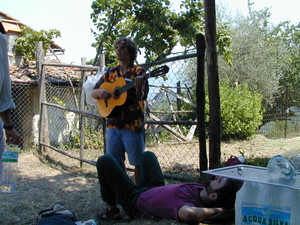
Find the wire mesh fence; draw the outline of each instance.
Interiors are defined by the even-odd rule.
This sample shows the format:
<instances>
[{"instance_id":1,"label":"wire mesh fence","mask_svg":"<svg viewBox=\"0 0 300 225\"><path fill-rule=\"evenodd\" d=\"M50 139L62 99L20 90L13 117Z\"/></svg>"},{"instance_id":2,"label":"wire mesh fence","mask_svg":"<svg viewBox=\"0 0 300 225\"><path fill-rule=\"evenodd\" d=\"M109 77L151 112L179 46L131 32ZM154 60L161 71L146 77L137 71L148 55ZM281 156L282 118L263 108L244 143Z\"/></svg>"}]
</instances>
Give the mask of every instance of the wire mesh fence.
<instances>
[{"instance_id":1,"label":"wire mesh fence","mask_svg":"<svg viewBox=\"0 0 300 225\"><path fill-rule=\"evenodd\" d=\"M262 123L262 125L259 129L258 133L263 135L268 138L272 139L287 138L292 138L300 136L300 112L299 99L298 95L300 91L300 88L296 86L290 86L285 88L284 92L277 95L275 100L271 107L266 109Z\"/></svg>"},{"instance_id":2,"label":"wire mesh fence","mask_svg":"<svg viewBox=\"0 0 300 225\"><path fill-rule=\"evenodd\" d=\"M150 91L146 102L147 108L145 115L146 122L145 124L146 150L155 152L162 166L162 170L166 175L180 179L191 179L199 174L199 145L197 137L196 108L195 89L194 85L196 78L196 57L170 60L160 64L169 66L170 70L166 76L149 79ZM88 76L93 76L90 71L80 70L84 80L78 79L75 85L68 85L68 83L46 82L45 87L47 107L47 125L40 128L48 132L49 145L55 148L79 158L94 162L104 153L104 120L98 115L97 105L88 105L84 98L82 85ZM38 145L38 136L40 109L38 83L19 83L15 82L12 86L14 100L17 106L13 114L13 121L22 136L24 148L31 149ZM269 138L288 138L300 135L299 109L292 103L285 101L287 97L281 97L273 108L274 112L270 110L266 113L263 126L259 129L259 133ZM88 116L76 111L77 110L89 113L93 116ZM158 65L153 65L146 70L150 71ZM49 71L54 70L50 65Z\"/></svg>"},{"instance_id":3,"label":"wire mesh fence","mask_svg":"<svg viewBox=\"0 0 300 225\"><path fill-rule=\"evenodd\" d=\"M190 58L173 61L166 64L170 69L167 76L149 80L150 90L147 101L146 124L146 149L155 152L159 159L165 174L182 178L188 175L199 175L199 149L197 135L195 135L196 129L196 103L194 98L195 94L195 89L192 85L196 78L196 58Z\"/></svg>"},{"instance_id":4,"label":"wire mesh fence","mask_svg":"<svg viewBox=\"0 0 300 225\"><path fill-rule=\"evenodd\" d=\"M38 113L38 102L33 96L38 96L38 92L37 85L30 84L26 83L12 83L12 96L16 105L16 109L11 112L12 116L13 123L14 123L18 132L20 133L22 141L21 142L23 148L30 149L34 148L38 142L37 136L38 130L38 122L39 118L37 117Z\"/></svg>"},{"instance_id":5,"label":"wire mesh fence","mask_svg":"<svg viewBox=\"0 0 300 225\"><path fill-rule=\"evenodd\" d=\"M170 69L169 73L165 77L149 78L150 93L146 102L147 107L145 132L146 142L146 149L156 153L161 163L163 171L173 176L182 177L186 176L187 171L191 171L198 173L198 155L199 149L194 135L196 126L194 121L196 120L195 104L191 98L193 92L189 76L183 68L191 67L191 63L196 64L195 59L192 58L188 60L184 59L166 63ZM100 155L104 154L103 121L102 117L86 117L67 109L80 109L79 105L83 105L82 109L91 113L98 114L96 105L89 105L81 100L82 86L72 87L59 86L48 83L46 84L47 120L48 134L49 144L53 147L73 154L77 157L86 159L95 162ZM176 124L183 121L185 117L193 121L184 125ZM82 138L84 141L83 152L80 151ZM182 96L182 104L178 100L178 96ZM53 107L48 104L54 104L62 107ZM190 70L191 77L196 71ZM150 71L156 66L147 69ZM84 75L85 79L89 75ZM193 68L197 68L194 64ZM131 165L127 165L129 169Z\"/></svg>"}]
</instances>

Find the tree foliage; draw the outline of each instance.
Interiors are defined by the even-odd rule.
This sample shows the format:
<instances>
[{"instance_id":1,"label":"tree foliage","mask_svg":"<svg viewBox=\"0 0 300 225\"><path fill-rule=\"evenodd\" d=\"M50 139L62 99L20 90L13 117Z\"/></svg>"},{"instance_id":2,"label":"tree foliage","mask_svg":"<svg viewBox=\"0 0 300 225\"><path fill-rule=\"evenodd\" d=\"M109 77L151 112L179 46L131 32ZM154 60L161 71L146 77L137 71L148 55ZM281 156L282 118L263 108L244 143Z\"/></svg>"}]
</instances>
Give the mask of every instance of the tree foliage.
<instances>
[{"instance_id":1,"label":"tree foliage","mask_svg":"<svg viewBox=\"0 0 300 225\"><path fill-rule=\"evenodd\" d=\"M225 62L220 58L219 63L220 73L220 80L223 82L229 82L232 86L242 84L247 84L250 90L260 93L263 96L265 105L272 105L277 94L285 91L287 86L292 86L299 85L299 57L300 53L299 36L299 25L290 25L290 22L286 21L276 25L270 23L270 12L268 8L256 11L251 8L252 4L249 4L249 16L237 16L233 19L230 19L226 21L231 29L232 47L232 66Z\"/></svg>"},{"instance_id":2,"label":"tree foliage","mask_svg":"<svg viewBox=\"0 0 300 225\"><path fill-rule=\"evenodd\" d=\"M61 36L60 31L59 31L55 29L51 29L47 31L45 30L35 31L30 28L26 27L24 27L21 32L19 36L15 39L14 54L19 56L20 55L25 56L26 59L31 60L35 60L36 58L35 54L36 52L36 43L41 41L43 43L42 45L45 52L50 48L51 44L53 44L53 38L56 38Z\"/></svg>"},{"instance_id":3,"label":"tree foliage","mask_svg":"<svg viewBox=\"0 0 300 225\"><path fill-rule=\"evenodd\" d=\"M251 90L262 94L264 98L267 102L271 102L273 93L278 89L278 59L277 50L278 46L272 41L270 39L273 28L269 23L270 14L268 10L264 10L260 11L255 11L251 13L249 17L238 17L231 21L230 20L232 32L231 39L232 37L232 66L220 59L220 80L223 82L228 82L233 86L243 84L247 84Z\"/></svg>"},{"instance_id":4,"label":"tree foliage","mask_svg":"<svg viewBox=\"0 0 300 225\"><path fill-rule=\"evenodd\" d=\"M196 34L204 31L204 7L202 1L198 0L182 0L180 6L179 11L172 10L170 0L96 0L92 3L93 13L90 15L98 31L93 31L96 41L93 45L98 48L98 53L105 53L108 64L113 62L113 54L112 49L113 44L118 38L123 36L130 37L136 42L138 46L144 50L146 62L153 61L164 58L171 53L175 46L179 44L187 50L188 48L195 47L195 38ZM225 37L227 36L224 29L222 33L218 33L220 46L219 47L221 52L226 54L231 41ZM97 56L94 63L98 60Z\"/></svg>"},{"instance_id":5,"label":"tree foliage","mask_svg":"<svg viewBox=\"0 0 300 225\"><path fill-rule=\"evenodd\" d=\"M268 124L266 126L269 130L272 124L276 124L277 133L280 133L281 125L285 123L284 132L291 132L296 130L297 124L293 120L292 114L288 114L288 121L280 121L282 115L286 115L287 108L299 108L300 102L299 96L300 84L300 23L295 25L288 21L284 21L278 24L272 24L270 21L270 13L268 8L257 11L251 10L252 3L249 3L249 16L237 16L233 19L229 18L227 21L232 32L232 66L229 65L220 58L219 63L220 73L220 80L225 83L229 82L231 87L243 84L248 84L249 90L260 93L263 97L264 118L263 122ZM279 120L269 122L272 118Z\"/></svg>"},{"instance_id":6,"label":"tree foliage","mask_svg":"<svg viewBox=\"0 0 300 225\"><path fill-rule=\"evenodd\" d=\"M274 42L279 43L278 54L280 58L279 71L280 69L279 78L279 88L280 86L279 92L284 92L288 86L289 87L300 88L300 23L297 25L290 24L289 22L282 22L273 32L273 36ZM300 105L300 101L298 97L296 97L298 94L296 94L294 100L299 100L294 102L295 105Z\"/></svg>"}]
</instances>

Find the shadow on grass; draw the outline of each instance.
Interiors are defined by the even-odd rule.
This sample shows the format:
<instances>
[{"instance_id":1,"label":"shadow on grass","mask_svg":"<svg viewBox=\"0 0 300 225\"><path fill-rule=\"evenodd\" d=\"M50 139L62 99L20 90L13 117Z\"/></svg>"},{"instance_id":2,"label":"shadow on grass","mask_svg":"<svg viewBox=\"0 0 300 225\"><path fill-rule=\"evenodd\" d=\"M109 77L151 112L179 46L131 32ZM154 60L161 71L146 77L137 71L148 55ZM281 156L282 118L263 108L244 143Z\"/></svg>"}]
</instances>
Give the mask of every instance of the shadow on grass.
<instances>
[{"instance_id":1,"label":"shadow on grass","mask_svg":"<svg viewBox=\"0 0 300 225\"><path fill-rule=\"evenodd\" d=\"M94 219L101 224L137 224L141 225L148 224L184 224L171 220L162 220L158 221L148 220L123 220L116 222L106 222L98 220L98 213L105 208L105 204L101 198L99 185L95 168L90 171L82 171L74 166L66 165L58 160L50 158L39 160L36 155L27 156L26 159L22 159L22 153L19 159L23 162L19 166L19 171L16 191L11 194L0 193L0 224L11 225L35 225L37 215L40 211L51 208L55 203L60 202L68 209L72 210L79 221L85 221L90 219ZM124 217L124 211L121 211L121 212Z\"/></svg>"},{"instance_id":2,"label":"shadow on grass","mask_svg":"<svg viewBox=\"0 0 300 225\"><path fill-rule=\"evenodd\" d=\"M91 166L87 169L83 169L79 168L79 164L76 160L70 159L62 159L62 157L54 158L49 157L39 158L33 154L27 153L27 157L22 159L22 153L20 156L21 165L19 167L18 185L16 191L11 194L6 194L0 193L0 212L0 224L11 225L25 225L27 224L34 225L36 217L41 210L51 208L57 202L64 204L66 208L74 211L76 216L79 221L85 221L89 219L94 219L103 224L125 224L130 225L137 224L141 225L150 224L164 224L168 225L185 224L170 220L130 220L132 221L125 220L109 222L99 221L97 216L100 211L105 208L105 203L101 200L100 190L95 167ZM202 183L209 178L199 174L199 170L193 171L194 176L186 176L184 180L176 181L167 179L165 183L177 183L194 181ZM269 158L255 158L251 159L247 159L247 164L257 166L266 166ZM164 172L167 174L174 174L173 168ZM125 211L121 211L123 216Z\"/></svg>"}]
</instances>

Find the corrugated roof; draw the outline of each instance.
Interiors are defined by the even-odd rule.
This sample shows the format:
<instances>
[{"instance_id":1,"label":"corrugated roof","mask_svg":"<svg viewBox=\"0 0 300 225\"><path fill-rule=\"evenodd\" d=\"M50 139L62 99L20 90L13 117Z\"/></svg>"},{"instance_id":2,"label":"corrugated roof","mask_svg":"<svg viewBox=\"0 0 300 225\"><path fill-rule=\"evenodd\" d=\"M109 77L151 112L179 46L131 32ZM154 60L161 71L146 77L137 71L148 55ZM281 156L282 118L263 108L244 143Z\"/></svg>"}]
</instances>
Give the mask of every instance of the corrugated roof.
<instances>
[{"instance_id":1,"label":"corrugated roof","mask_svg":"<svg viewBox=\"0 0 300 225\"><path fill-rule=\"evenodd\" d=\"M77 68L67 67L58 67L49 66L45 67L45 77L47 82L54 84L67 85L70 81L75 85L80 83L81 77L81 70ZM10 72L11 82L17 84L15 83L30 84L37 84L38 80L38 74L36 68L36 62L34 61L30 61L28 66L24 67L19 67L10 65ZM51 63L55 63L53 60Z\"/></svg>"}]
</instances>

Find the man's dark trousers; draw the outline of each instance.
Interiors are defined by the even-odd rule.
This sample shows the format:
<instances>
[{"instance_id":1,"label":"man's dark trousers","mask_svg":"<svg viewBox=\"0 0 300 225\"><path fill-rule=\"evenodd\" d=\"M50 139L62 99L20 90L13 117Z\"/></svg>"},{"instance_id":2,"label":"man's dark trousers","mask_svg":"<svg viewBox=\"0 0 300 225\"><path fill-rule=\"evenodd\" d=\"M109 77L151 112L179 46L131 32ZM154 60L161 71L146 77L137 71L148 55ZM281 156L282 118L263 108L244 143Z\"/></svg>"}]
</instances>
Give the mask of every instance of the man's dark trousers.
<instances>
[{"instance_id":1,"label":"man's dark trousers","mask_svg":"<svg viewBox=\"0 0 300 225\"><path fill-rule=\"evenodd\" d=\"M109 154L106 154L100 157L96 163L101 194L103 201L112 206L116 205L117 202L119 202L127 214L129 216L134 217L135 205L138 198L141 193L150 188L165 185L163 175L157 158L153 152L145 151L142 156L142 161L140 175L140 187L137 187L113 156Z\"/></svg>"}]
</instances>

